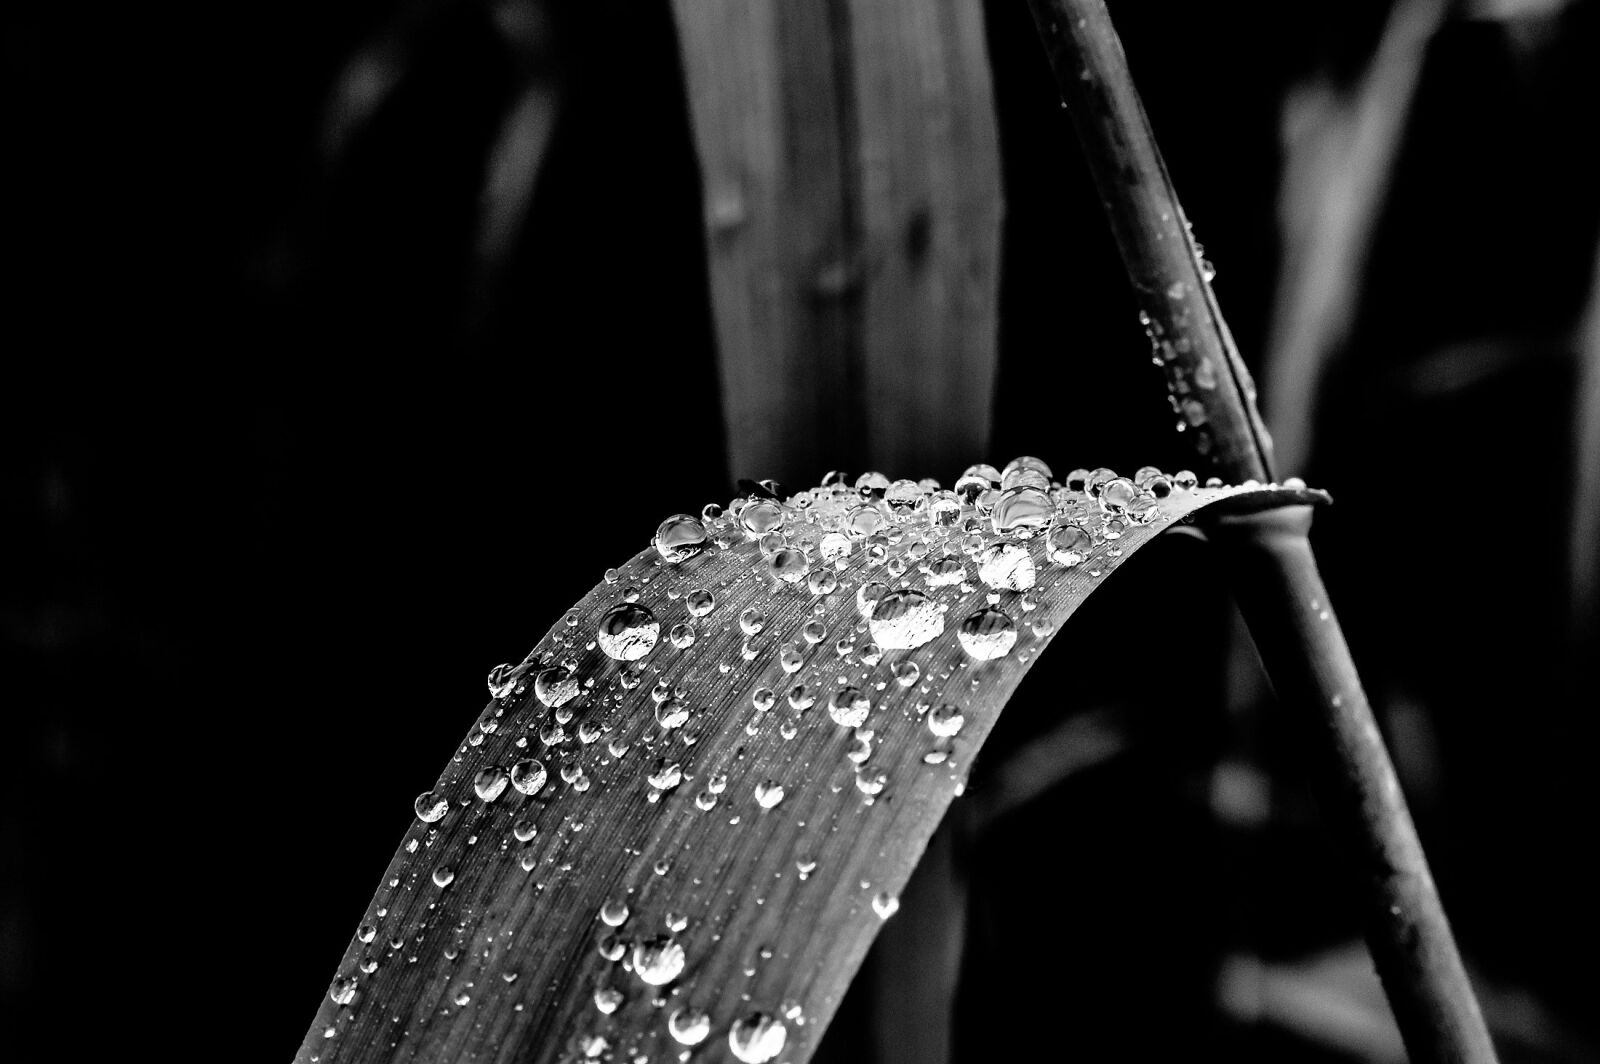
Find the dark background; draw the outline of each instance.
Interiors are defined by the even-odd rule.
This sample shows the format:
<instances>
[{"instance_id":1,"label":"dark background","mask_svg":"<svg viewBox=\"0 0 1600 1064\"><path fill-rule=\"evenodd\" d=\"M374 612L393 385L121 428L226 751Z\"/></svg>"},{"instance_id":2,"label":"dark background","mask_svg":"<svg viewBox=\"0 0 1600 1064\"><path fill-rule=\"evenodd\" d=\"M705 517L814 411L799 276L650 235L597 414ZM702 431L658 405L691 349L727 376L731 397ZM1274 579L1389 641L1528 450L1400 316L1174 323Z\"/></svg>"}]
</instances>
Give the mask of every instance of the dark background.
<instances>
[{"instance_id":1,"label":"dark background","mask_svg":"<svg viewBox=\"0 0 1600 1064\"><path fill-rule=\"evenodd\" d=\"M18 1063L161 1047L169 1056L288 1060L405 820L404 811L481 708L486 669L521 657L554 615L645 542L659 517L732 494L721 434L696 170L666 5L585 5L553 14L532 60L506 47L476 4L443 9L385 104L330 152L323 121L339 71L402 8L374 0L350 5L221 5L201 13L13 4L3 17L5 143L4 568L0 572L0 1059ZM1554 2L1465 5L1433 41L1379 227L1355 328L1320 395L1306 477L1338 498L1317 533L1325 570L1400 766L1450 911L1508 1060L1595 1060L1595 974L1593 603L1574 601L1567 540L1578 507L1572 401L1597 243L1595 6ZM1116 706L1129 753L1057 786L970 840L971 930L955 1025L963 1059L1123 1059L1223 1051L1240 1060L1382 1060L1381 1007L1344 1040L1219 1005L1218 970L1298 970L1330 1001L1345 991L1334 956L1358 935L1345 885L1298 780L1292 738L1231 632L1231 609L1199 543L1171 542L1075 619L1074 661L1126 662L1190 697L1158 702L1106 677L1081 706L1060 706L1044 661L985 755L994 764L1066 711ZM1008 200L994 445L991 461L1034 452L1057 466L1182 464L1124 278L1022 4L987 4ZM1281 109L1288 88L1316 75L1349 87L1372 56L1387 4L1147 2L1112 5L1178 188L1219 273L1217 292L1247 360L1264 351L1280 258ZM471 242L487 147L527 61L560 85L561 105L530 213L505 259L484 271ZM827 1050L850 1060L870 1041L871 1004L851 1001ZM1046 395L1070 395L1071 417L1025 416ZM960 470L888 470L952 480Z\"/></svg>"}]
</instances>

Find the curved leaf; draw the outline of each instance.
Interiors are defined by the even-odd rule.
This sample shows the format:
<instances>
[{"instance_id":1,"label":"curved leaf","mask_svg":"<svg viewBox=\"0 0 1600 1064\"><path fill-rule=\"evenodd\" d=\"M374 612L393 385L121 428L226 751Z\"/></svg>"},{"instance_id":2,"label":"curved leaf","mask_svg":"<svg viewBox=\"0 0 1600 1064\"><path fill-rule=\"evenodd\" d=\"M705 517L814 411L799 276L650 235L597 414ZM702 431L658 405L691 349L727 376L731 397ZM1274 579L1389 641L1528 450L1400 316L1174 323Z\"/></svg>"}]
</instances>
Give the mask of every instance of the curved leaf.
<instances>
[{"instance_id":1,"label":"curved leaf","mask_svg":"<svg viewBox=\"0 0 1600 1064\"><path fill-rule=\"evenodd\" d=\"M878 931L1011 692L1069 615L1144 543L1206 506L1239 508L1320 501L1318 493L1248 488L1172 490L1142 524L1118 517L1085 493L1053 488L1042 516L1090 533L1083 559L1069 566L1050 560L1049 535L1009 539L969 504L946 526L929 517L928 496L899 481L913 514L895 524L888 504L839 485L708 522L710 543L674 565L650 548L613 572L555 624L523 663L491 673L493 699L419 808L437 821L413 818L301 1047L298 1061L676 1059L696 1033L703 1059L806 1060ZM828 533L852 521L866 534L830 565ZM757 526L782 512L783 532L764 544L741 528L741 515ZM861 607L863 588L875 583L908 593ZM1003 644L1008 621L1016 643L987 661L973 655ZM698 524L686 521L675 535L693 541ZM1019 496L1011 492L995 512L1004 519Z\"/></svg>"}]
</instances>

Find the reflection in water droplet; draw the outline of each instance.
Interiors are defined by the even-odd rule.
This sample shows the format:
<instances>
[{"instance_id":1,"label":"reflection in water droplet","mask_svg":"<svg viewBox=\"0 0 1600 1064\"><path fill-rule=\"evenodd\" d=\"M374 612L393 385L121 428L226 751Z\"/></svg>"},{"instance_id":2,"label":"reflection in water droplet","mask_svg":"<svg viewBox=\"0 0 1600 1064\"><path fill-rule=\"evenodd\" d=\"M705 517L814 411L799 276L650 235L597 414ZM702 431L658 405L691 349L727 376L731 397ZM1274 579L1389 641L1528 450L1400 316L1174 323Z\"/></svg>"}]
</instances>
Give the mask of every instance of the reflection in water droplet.
<instances>
[{"instance_id":1,"label":"reflection in water droplet","mask_svg":"<svg viewBox=\"0 0 1600 1064\"><path fill-rule=\"evenodd\" d=\"M963 622L958 631L958 638L964 650L972 657L979 660L990 660L1007 656L1018 638L1015 625L1007 614L995 607L986 607L971 615Z\"/></svg>"},{"instance_id":2,"label":"reflection in water droplet","mask_svg":"<svg viewBox=\"0 0 1600 1064\"><path fill-rule=\"evenodd\" d=\"M745 1064L766 1064L782 1052L788 1039L785 1024L775 1016L764 1012L754 1012L736 1021L729 1029L728 1042L735 1057Z\"/></svg>"},{"instance_id":3,"label":"reflection in water droplet","mask_svg":"<svg viewBox=\"0 0 1600 1064\"><path fill-rule=\"evenodd\" d=\"M636 603L624 603L609 610L600 620L597 631L597 641L601 649L607 656L620 661L634 661L648 654L655 644L660 634L660 624L648 609Z\"/></svg>"}]
</instances>

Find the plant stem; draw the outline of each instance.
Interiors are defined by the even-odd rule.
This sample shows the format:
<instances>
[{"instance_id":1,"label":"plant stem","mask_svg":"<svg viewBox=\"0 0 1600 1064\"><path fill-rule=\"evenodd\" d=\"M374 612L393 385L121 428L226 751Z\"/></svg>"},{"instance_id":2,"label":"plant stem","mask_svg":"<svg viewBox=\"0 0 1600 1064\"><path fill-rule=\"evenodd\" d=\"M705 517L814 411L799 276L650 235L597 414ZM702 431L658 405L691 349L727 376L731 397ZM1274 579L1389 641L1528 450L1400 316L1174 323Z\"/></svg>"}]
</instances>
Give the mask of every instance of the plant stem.
<instances>
[{"instance_id":1,"label":"plant stem","mask_svg":"<svg viewBox=\"0 0 1600 1064\"><path fill-rule=\"evenodd\" d=\"M1495 1056L1398 781L1318 570L1308 539L1312 508L1292 506L1239 517L1222 517L1208 526L1228 565L1231 586L1278 697L1286 704L1306 711L1313 786L1326 821L1352 859L1363 890L1362 909L1367 941L1412 1061L1494 1062Z\"/></svg>"},{"instance_id":2,"label":"plant stem","mask_svg":"<svg viewBox=\"0 0 1600 1064\"><path fill-rule=\"evenodd\" d=\"M1064 100L1075 125L1154 346L1166 373L1170 397L1203 472L1234 482L1273 480L1271 442L1255 406L1256 389L1216 304L1202 261L1133 83L1121 44L1101 0L1028 0Z\"/></svg>"},{"instance_id":3,"label":"plant stem","mask_svg":"<svg viewBox=\"0 0 1600 1064\"><path fill-rule=\"evenodd\" d=\"M1212 522L1237 597L1269 676L1281 698L1313 721L1313 783L1326 820L1345 843L1366 886L1364 904L1367 939L1412 1061L1491 1063L1496 1059L1401 791L1310 549L1311 508L1293 506ZM1028 0L1065 102L1070 111L1128 272L1168 378L1170 395L1184 422L1198 463L1225 480L1272 479L1271 443L1255 407L1255 389L1221 316L1103 0Z\"/></svg>"}]
</instances>

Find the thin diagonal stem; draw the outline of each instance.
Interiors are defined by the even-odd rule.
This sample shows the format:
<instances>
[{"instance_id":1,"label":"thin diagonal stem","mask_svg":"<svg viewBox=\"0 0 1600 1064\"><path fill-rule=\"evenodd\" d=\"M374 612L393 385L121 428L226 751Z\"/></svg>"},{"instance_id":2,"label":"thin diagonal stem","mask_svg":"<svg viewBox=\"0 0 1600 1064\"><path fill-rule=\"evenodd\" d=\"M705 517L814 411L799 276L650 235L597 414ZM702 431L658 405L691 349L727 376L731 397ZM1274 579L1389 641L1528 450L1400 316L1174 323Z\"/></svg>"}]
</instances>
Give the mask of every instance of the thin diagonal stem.
<instances>
[{"instance_id":1,"label":"thin diagonal stem","mask_svg":"<svg viewBox=\"0 0 1600 1064\"><path fill-rule=\"evenodd\" d=\"M1367 939L1412 1061L1493 1063L1494 1052L1410 816L1309 545L1310 508L1287 508L1213 522L1214 534L1263 663L1282 701L1300 714L1313 746L1312 782L1325 818L1344 844L1362 884ZM1186 426L1198 465L1229 480L1272 479L1271 445L1256 407L1254 387L1223 321L1103 0L1029 0L1064 102L1070 111L1119 248L1167 374L1171 397Z\"/></svg>"}]
</instances>

